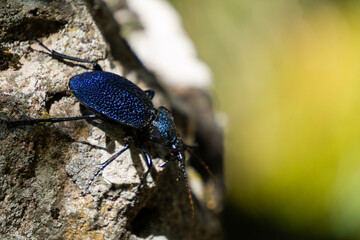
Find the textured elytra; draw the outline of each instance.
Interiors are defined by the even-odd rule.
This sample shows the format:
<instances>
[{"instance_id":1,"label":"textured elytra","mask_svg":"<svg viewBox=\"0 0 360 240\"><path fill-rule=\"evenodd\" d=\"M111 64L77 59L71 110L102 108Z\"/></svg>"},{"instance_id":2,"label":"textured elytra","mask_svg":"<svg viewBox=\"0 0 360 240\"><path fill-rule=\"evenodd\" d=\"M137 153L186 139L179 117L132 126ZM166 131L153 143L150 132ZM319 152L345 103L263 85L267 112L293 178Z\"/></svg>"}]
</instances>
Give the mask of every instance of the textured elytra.
<instances>
[{"instance_id":1,"label":"textured elytra","mask_svg":"<svg viewBox=\"0 0 360 240\"><path fill-rule=\"evenodd\" d=\"M156 115L154 107L151 100L143 90L125 78L112 73L100 71L95 71L93 72L86 72L75 76L70 79L69 85L75 96L84 104L94 110L122 124L136 128L143 128L148 126L150 122L154 119Z\"/></svg>"}]
</instances>

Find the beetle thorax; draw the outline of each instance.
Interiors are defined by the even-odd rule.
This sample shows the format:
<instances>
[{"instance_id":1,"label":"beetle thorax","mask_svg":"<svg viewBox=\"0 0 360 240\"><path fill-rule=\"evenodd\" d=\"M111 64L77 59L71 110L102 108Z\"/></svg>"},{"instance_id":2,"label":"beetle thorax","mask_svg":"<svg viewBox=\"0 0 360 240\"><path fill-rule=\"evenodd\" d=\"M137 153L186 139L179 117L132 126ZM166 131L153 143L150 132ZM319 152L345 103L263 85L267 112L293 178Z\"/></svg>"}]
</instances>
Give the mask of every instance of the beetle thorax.
<instances>
[{"instance_id":1,"label":"beetle thorax","mask_svg":"<svg viewBox=\"0 0 360 240\"><path fill-rule=\"evenodd\" d=\"M155 120L152 121L150 128L150 139L157 142L167 145L170 147L177 142L178 137L177 136L177 132L175 124L173 120L173 118L169 111L164 107L160 107L159 106L157 115Z\"/></svg>"}]
</instances>

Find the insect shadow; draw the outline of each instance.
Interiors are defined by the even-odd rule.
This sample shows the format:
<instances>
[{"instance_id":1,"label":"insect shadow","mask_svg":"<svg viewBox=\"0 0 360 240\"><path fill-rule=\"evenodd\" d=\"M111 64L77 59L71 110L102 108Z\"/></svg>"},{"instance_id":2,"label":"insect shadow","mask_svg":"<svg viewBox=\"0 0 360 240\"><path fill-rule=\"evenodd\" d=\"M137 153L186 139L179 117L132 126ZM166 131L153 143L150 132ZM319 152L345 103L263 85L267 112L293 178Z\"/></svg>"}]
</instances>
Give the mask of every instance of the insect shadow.
<instances>
[{"instance_id":1,"label":"insect shadow","mask_svg":"<svg viewBox=\"0 0 360 240\"><path fill-rule=\"evenodd\" d=\"M101 172L106 167L131 147L135 141L143 156L148 167L141 179L139 189L143 186L149 173L153 168L153 163L152 158L149 152L155 144L161 144L166 151L165 158L165 162L159 166L164 167L168 162L173 162L177 163L178 171L177 181L182 175L186 185L187 193L192 210L193 210L193 202L185 167L185 151L190 151L189 146L183 143L176 128L173 117L168 109L162 106L155 108L152 102L155 93L151 90L144 91L127 79L113 73L103 71L98 63L99 59L92 61L62 54L48 48L36 38L33 39L45 50L41 52L63 62L72 61L76 63L85 63L92 64L93 70L76 75L70 78L69 83L69 87L72 93L87 109L87 113L81 116L54 118L10 121L6 122L8 127L15 127L21 125L31 125L44 122L48 122L53 123L57 122L74 121L83 119L91 121L100 120L123 128L125 135L123 148L114 154L104 162L100 166L93 174L83 192L84 195L94 180Z\"/></svg>"}]
</instances>

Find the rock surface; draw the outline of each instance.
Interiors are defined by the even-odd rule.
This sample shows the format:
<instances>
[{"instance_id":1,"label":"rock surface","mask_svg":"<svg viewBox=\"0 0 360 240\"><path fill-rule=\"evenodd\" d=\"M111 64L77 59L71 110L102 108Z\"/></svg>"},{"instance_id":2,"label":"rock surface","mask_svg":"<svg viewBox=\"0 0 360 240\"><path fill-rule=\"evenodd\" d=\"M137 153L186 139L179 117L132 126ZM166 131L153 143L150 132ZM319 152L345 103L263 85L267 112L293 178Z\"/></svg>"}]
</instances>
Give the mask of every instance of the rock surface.
<instances>
[{"instance_id":1,"label":"rock surface","mask_svg":"<svg viewBox=\"0 0 360 240\"><path fill-rule=\"evenodd\" d=\"M10 65L0 73L0 147L0 239L218 239L221 229L216 215L221 207L219 202L210 210L206 200L196 202L194 219L188 200L184 180L176 181L177 173L176 164L169 164L164 168L158 167L162 160L154 157L155 169L147 180L147 185L138 190L140 178L146 168L140 150L135 146L121 156L104 170L91 186L85 196L81 194L99 164L121 149L124 143L124 135L121 127L99 122L88 122L84 120L60 123L8 128L4 122L8 120L55 117L79 116L87 112L70 92L67 83L70 77L88 70L91 66L58 61L39 51L45 50L36 43L25 29L38 38L49 48L68 55L92 60L105 58L98 62L104 70L125 76L145 90L150 88L156 91L155 106L161 104L174 109L174 115L184 128L189 125L187 120L186 103L179 100L166 90L144 67L116 31L109 41L109 29L103 29L107 7L102 1L72 1L68 0L46 1L17 1L0 2L0 46L3 54L14 57ZM182 132L185 139L195 139L196 131ZM119 28L108 14L109 27ZM205 191L205 183L200 179L199 194ZM218 194L217 199L221 198L221 193L211 190L210 195ZM21 61L16 61L17 55Z\"/></svg>"}]
</instances>

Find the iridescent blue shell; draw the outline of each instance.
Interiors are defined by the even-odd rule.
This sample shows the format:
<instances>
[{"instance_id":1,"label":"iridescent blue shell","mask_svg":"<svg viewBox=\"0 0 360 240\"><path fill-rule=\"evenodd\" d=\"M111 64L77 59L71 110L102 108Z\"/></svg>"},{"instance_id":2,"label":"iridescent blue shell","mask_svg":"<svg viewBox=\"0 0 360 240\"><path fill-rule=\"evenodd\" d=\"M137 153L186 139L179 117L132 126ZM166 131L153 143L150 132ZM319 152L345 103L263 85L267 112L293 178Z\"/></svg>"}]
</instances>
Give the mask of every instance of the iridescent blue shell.
<instances>
[{"instance_id":1,"label":"iridescent blue shell","mask_svg":"<svg viewBox=\"0 0 360 240\"><path fill-rule=\"evenodd\" d=\"M83 104L113 120L135 128L142 128L147 127L156 116L155 110L151 100L146 93L137 86L125 78L112 73L100 71L95 71L93 72L86 72L75 76L70 79L69 85L73 93Z\"/></svg>"}]
</instances>

